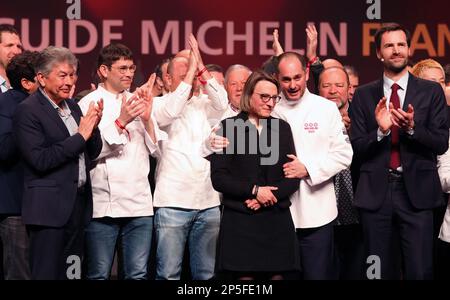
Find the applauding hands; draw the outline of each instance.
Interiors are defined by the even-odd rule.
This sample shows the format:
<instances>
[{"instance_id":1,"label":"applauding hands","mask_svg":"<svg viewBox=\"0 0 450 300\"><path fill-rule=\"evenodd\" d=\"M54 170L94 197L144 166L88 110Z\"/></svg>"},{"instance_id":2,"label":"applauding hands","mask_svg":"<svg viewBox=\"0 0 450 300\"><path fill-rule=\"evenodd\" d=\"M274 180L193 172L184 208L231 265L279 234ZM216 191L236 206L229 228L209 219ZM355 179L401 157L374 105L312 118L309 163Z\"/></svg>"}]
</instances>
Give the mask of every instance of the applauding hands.
<instances>
[{"instance_id":1,"label":"applauding hands","mask_svg":"<svg viewBox=\"0 0 450 300\"><path fill-rule=\"evenodd\" d=\"M103 109L103 99L101 99L95 104L94 102L90 102L88 110L85 116L80 118L80 123L78 128L78 132L82 135L85 141L87 141L92 135L93 131L98 125L102 117Z\"/></svg>"}]
</instances>

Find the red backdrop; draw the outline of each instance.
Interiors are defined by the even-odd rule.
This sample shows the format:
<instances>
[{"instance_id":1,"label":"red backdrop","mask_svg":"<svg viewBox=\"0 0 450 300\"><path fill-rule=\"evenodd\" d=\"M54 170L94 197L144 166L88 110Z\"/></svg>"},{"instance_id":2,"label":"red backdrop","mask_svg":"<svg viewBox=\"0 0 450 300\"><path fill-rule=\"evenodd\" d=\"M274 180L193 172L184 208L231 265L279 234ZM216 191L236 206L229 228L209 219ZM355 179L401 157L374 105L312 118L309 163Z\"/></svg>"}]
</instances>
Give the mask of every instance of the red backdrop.
<instances>
[{"instance_id":1,"label":"red backdrop","mask_svg":"<svg viewBox=\"0 0 450 300\"><path fill-rule=\"evenodd\" d=\"M359 70L362 83L380 77L381 67L375 57L373 45L370 39L377 23L394 21L405 25L413 34L413 61L431 56L443 64L449 63L450 43L449 18L450 2L446 0L398 0L394 1L380 0L280 0L276 1L250 0L187 0L183 1L113 0L41 0L37 1L13 0L1 4L0 23L13 23L21 33L24 46L29 49L39 50L49 45L64 45L74 51L81 62L80 75L77 90L88 88L95 65L98 51L106 43L117 40L129 46L133 51L139 68L136 77L137 84L141 82L153 71L156 64L185 46L185 37L190 31L197 35L204 58L205 63L216 63L225 68L234 63L240 63L256 69L270 54L270 35L274 27L279 28L281 44L286 48L299 50L305 47L305 29L307 22L314 22L319 30L319 52L322 56L335 58L346 64L354 65ZM368 19L367 14L376 3L380 3L379 19Z\"/></svg>"}]
</instances>

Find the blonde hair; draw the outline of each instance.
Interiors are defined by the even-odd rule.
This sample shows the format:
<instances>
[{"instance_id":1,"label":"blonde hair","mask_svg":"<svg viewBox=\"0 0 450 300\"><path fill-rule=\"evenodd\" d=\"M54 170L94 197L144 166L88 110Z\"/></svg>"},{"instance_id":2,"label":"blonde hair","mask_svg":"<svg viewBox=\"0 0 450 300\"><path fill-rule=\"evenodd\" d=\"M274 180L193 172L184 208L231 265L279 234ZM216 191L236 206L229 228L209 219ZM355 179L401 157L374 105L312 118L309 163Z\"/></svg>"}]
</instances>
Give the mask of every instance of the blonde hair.
<instances>
[{"instance_id":1,"label":"blonde hair","mask_svg":"<svg viewBox=\"0 0 450 300\"><path fill-rule=\"evenodd\" d=\"M436 61L432 59L427 59L420 61L413 66L411 71L414 76L421 78L423 75L424 70L432 68L435 68L440 69L445 75L445 72L441 64L440 64Z\"/></svg>"}]
</instances>

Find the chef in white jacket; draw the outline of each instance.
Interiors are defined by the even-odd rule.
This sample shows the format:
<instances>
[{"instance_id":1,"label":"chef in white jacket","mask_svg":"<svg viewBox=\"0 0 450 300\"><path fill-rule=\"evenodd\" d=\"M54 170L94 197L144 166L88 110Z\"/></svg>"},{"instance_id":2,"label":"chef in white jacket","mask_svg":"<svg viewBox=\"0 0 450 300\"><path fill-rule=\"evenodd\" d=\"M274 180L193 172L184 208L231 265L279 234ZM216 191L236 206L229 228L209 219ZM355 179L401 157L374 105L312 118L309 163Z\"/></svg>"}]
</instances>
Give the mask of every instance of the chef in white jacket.
<instances>
[{"instance_id":1,"label":"chef in white jacket","mask_svg":"<svg viewBox=\"0 0 450 300\"><path fill-rule=\"evenodd\" d=\"M186 243L189 247L192 280L203 280L212 279L214 272L216 243L219 231L220 215L219 207L220 203L219 194L213 189L210 177L210 163L200 155L205 139L209 136L212 126L218 122L227 108L227 94L224 88L212 77L203 64L195 38L191 35L189 42L192 49L189 59L179 56L172 59L168 67L171 84L171 92L159 98L155 98L153 105L153 112L159 127L168 134L168 139L162 143L161 155L156 172L156 186L153 205L158 208L155 213L155 225L157 245L156 258L157 262L156 279L176 280L180 278L182 261ZM194 94L199 91L196 79L202 84L206 94Z\"/></svg>"},{"instance_id":2,"label":"chef in white jacket","mask_svg":"<svg viewBox=\"0 0 450 300\"><path fill-rule=\"evenodd\" d=\"M334 249L333 222L337 216L337 206L333 178L337 173L349 167L352 160L353 151L344 127L341 116L335 104L327 99L310 93L306 87L308 72L304 58L297 53L286 52L279 56L278 72L277 76L282 88L282 100L276 105L272 115L288 122L292 129L297 155L290 156L291 161L284 166L285 176L291 178L301 178L299 190L291 196L291 212L299 240L303 273L303 279L335 279L337 273L334 267Z\"/></svg>"}]
</instances>

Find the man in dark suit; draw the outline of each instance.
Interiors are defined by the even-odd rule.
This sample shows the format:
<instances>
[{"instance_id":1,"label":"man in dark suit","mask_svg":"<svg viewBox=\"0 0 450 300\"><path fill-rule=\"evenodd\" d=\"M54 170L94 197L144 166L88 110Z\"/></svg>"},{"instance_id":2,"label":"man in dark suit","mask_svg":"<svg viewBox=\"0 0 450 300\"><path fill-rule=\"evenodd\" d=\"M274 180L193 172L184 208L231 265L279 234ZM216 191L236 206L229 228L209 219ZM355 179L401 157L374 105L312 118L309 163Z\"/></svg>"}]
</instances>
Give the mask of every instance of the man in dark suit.
<instances>
[{"instance_id":1,"label":"man in dark suit","mask_svg":"<svg viewBox=\"0 0 450 300\"><path fill-rule=\"evenodd\" d=\"M88 223L92 215L92 194L88 170L92 159L100 153L102 145L99 132L96 128L101 116L103 107L102 100L98 106L92 104L84 117L79 107L69 98L72 86L76 83L77 58L66 48L48 47L41 52L36 63L36 72L40 87L38 91L19 104L14 119L13 131L24 162L24 185L22 209L22 217L30 236L30 263L32 279L65 279L79 278L83 244L84 226Z\"/></svg>"},{"instance_id":2,"label":"man in dark suit","mask_svg":"<svg viewBox=\"0 0 450 300\"><path fill-rule=\"evenodd\" d=\"M0 24L0 94L4 93L10 88L9 81L6 75L6 68L10 60L16 55L22 52L23 47L20 38L18 31L12 25L6 24ZM1 237L0 240L0 260L3 261L3 242ZM0 279L4 278L3 266L4 265L0 264Z\"/></svg>"},{"instance_id":3,"label":"man in dark suit","mask_svg":"<svg viewBox=\"0 0 450 300\"><path fill-rule=\"evenodd\" d=\"M21 206L23 186L23 172L17 147L12 134L13 116L19 103L20 103L32 93L37 90L38 86L35 76L34 65L38 52L25 51L12 59L8 65L6 72L12 88L6 92L0 95L0 190L2 194L0 201L0 236L3 246L3 267L6 280L25 280L30 278L28 253L29 247L29 243L26 231L21 218Z\"/></svg>"},{"instance_id":4,"label":"man in dark suit","mask_svg":"<svg viewBox=\"0 0 450 300\"><path fill-rule=\"evenodd\" d=\"M361 159L360 176L355 195L355 205L360 208L360 213L368 255L376 255L367 260L377 262L367 273L368 277L385 279L398 278L399 269L395 270L396 252L394 246L400 244L404 267L402 277L406 279L430 279L432 275L433 217L432 209L442 204L442 194L436 166L436 156L445 152L448 147L447 115L445 97L441 87L436 83L419 79L408 73L406 66L409 54L410 38L409 32L399 24L386 24L375 34L377 56L384 65L383 78L358 88L353 98L351 116L352 123L350 136L355 154ZM381 274L377 271L378 261L381 265ZM399 239L395 238L398 233Z\"/></svg>"}]
</instances>

